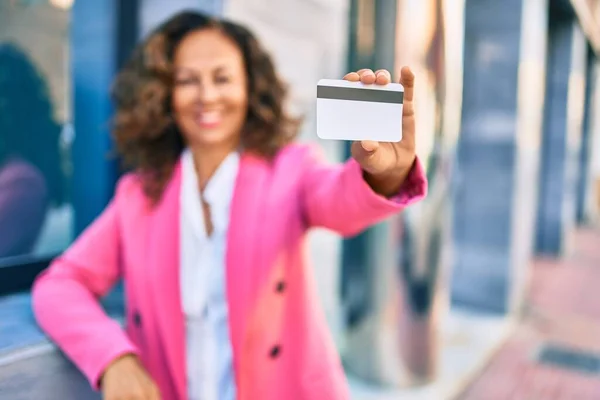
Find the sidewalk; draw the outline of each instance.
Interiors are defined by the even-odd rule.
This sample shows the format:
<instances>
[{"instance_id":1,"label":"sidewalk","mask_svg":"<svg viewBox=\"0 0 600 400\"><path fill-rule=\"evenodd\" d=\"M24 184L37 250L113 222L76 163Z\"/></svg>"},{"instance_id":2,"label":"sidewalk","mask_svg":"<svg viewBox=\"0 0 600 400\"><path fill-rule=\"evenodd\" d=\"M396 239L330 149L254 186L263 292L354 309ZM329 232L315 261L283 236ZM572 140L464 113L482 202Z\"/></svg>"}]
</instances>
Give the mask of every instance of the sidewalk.
<instances>
[{"instance_id":1,"label":"sidewalk","mask_svg":"<svg viewBox=\"0 0 600 400\"><path fill-rule=\"evenodd\" d=\"M462 400L496 400L513 399L517 400L600 399L600 357L600 324L600 230L585 229L575 233L573 254L562 261L538 260L534 263L529 298L522 320L510 338L466 390L458 398ZM548 345L553 345L554 351L548 351ZM541 357L549 362L540 362Z\"/></svg>"},{"instance_id":2,"label":"sidewalk","mask_svg":"<svg viewBox=\"0 0 600 400\"><path fill-rule=\"evenodd\" d=\"M352 400L447 400L454 397L463 390L478 372L485 366L485 362L499 349L513 330L514 323L506 317L484 315L456 308L452 308L441 325L441 348L439 373L436 380L423 386L388 389L371 385L351 375L348 376L351 388ZM477 400L489 400L486 398L481 398Z\"/></svg>"}]
</instances>

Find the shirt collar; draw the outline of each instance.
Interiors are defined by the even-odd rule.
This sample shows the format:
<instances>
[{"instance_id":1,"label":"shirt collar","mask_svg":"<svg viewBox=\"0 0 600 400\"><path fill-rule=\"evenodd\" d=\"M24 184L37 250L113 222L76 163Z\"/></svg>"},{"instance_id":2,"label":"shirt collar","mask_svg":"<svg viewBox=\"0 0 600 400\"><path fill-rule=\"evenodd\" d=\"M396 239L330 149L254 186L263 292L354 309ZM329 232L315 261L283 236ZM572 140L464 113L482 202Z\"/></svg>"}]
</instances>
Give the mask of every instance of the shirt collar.
<instances>
[{"instance_id":1,"label":"shirt collar","mask_svg":"<svg viewBox=\"0 0 600 400\"><path fill-rule=\"evenodd\" d=\"M227 223L229 215L229 207L232 199L239 166L240 156L238 152L232 152L224 159L207 183L204 192L204 198L211 208L211 215L213 224L216 229L223 229ZM203 226L204 220L201 205L201 199L196 172L191 151L186 148L182 155L182 186L181 190L182 200L182 211L195 221L196 228L204 230Z\"/></svg>"}]
</instances>

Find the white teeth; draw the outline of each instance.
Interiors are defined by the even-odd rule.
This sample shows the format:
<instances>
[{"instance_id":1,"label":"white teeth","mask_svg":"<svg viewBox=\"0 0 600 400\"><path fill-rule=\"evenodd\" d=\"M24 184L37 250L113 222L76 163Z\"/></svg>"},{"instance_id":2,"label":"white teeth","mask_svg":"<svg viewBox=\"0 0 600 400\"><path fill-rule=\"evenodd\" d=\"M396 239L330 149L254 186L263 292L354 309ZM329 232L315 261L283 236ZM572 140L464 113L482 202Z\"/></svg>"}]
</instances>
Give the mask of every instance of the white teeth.
<instances>
[{"instance_id":1,"label":"white teeth","mask_svg":"<svg viewBox=\"0 0 600 400\"><path fill-rule=\"evenodd\" d=\"M199 115L199 120L201 123L210 124L219 122L220 118L220 113L216 112L204 112Z\"/></svg>"}]
</instances>

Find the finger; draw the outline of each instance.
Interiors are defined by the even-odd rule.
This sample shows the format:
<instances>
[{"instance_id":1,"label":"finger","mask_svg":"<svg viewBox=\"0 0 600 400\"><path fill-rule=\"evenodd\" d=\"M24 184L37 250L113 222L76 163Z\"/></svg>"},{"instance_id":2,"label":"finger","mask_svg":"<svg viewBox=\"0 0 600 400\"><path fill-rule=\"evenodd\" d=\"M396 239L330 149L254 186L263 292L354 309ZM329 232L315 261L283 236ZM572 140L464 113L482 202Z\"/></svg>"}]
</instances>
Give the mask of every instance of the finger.
<instances>
[{"instance_id":1,"label":"finger","mask_svg":"<svg viewBox=\"0 0 600 400\"><path fill-rule=\"evenodd\" d=\"M159 392L158 388L155 388L152 392L150 398L150 400L161 400L160 390Z\"/></svg>"},{"instance_id":2,"label":"finger","mask_svg":"<svg viewBox=\"0 0 600 400\"><path fill-rule=\"evenodd\" d=\"M384 85L388 84L392 81L390 72L384 69L380 69L375 72L376 79L375 83L379 85Z\"/></svg>"},{"instance_id":3,"label":"finger","mask_svg":"<svg viewBox=\"0 0 600 400\"><path fill-rule=\"evenodd\" d=\"M414 103L408 103L409 107L405 104L404 107L402 122L402 138L401 142L410 147L414 147L415 141L415 131L416 129L415 118L412 105ZM407 110L410 106L410 111Z\"/></svg>"},{"instance_id":4,"label":"finger","mask_svg":"<svg viewBox=\"0 0 600 400\"><path fill-rule=\"evenodd\" d=\"M414 91L414 82L415 78L412 72L409 67L405 66L401 69L401 77L400 82L404 88L404 103L409 103L413 101Z\"/></svg>"},{"instance_id":5,"label":"finger","mask_svg":"<svg viewBox=\"0 0 600 400\"><path fill-rule=\"evenodd\" d=\"M373 173L373 166L377 164L377 160L380 152L378 150L380 146L379 142L368 141L352 142L351 150L352 158L357 161L363 170L369 172Z\"/></svg>"},{"instance_id":6,"label":"finger","mask_svg":"<svg viewBox=\"0 0 600 400\"><path fill-rule=\"evenodd\" d=\"M356 141L352 143L351 149L352 157L361 164L376 154L379 146L379 142L367 141Z\"/></svg>"},{"instance_id":7,"label":"finger","mask_svg":"<svg viewBox=\"0 0 600 400\"><path fill-rule=\"evenodd\" d=\"M141 384L136 384L136 385L128 390L124 395L120 395L117 399L138 400L147 400L148 398L143 387L142 388Z\"/></svg>"},{"instance_id":8,"label":"finger","mask_svg":"<svg viewBox=\"0 0 600 400\"><path fill-rule=\"evenodd\" d=\"M157 388L153 387L146 391L146 397L143 398L146 400L161 400L159 392Z\"/></svg>"},{"instance_id":9,"label":"finger","mask_svg":"<svg viewBox=\"0 0 600 400\"><path fill-rule=\"evenodd\" d=\"M120 397L116 391L111 388L104 388L102 391L102 399L105 400L118 400Z\"/></svg>"},{"instance_id":10,"label":"finger","mask_svg":"<svg viewBox=\"0 0 600 400\"><path fill-rule=\"evenodd\" d=\"M414 85L415 77L409 67L405 66L401 70L401 75L400 82L404 88L404 95L403 116L402 123L403 137L402 142L410 146L414 146L415 140L415 131L414 98Z\"/></svg>"},{"instance_id":11,"label":"finger","mask_svg":"<svg viewBox=\"0 0 600 400\"><path fill-rule=\"evenodd\" d=\"M150 381L150 382L147 388L147 396L148 400L161 400L160 392L157 386L154 382Z\"/></svg>"},{"instance_id":12,"label":"finger","mask_svg":"<svg viewBox=\"0 0 600 400\"><path fill-rule=\"evenodd\" d=\"M106 397L109 399L122 400L120 399L135 400L147 400L144 380L134 374L121 377L117 385L112 392L112 396Z\"/></svg>"},{"instance_id":13,"label":"finger","mask_svg":"<svg viewBox=\"0 0 600 400\"><path fill-rule=\"evenodd\" d=\"M136 400L148 400L149 398L147 394L145 389L140 386L138 386L127 398L127 399Z\"/></svg>"},{"instance_id":14,"label":"finger","mask_svg":"<svg viewBox=\"0 0 600 400\"><path fill-rule=\"evenodd\" d=\"M371 153L375 151L379 148L379 142L366 140L368 141L361 141L360 143L363 150L368 153Z\"/></svg>"},{"instance_id":15,"label":"finger","mask_svg":"<svg viewBox=\"0 0 600 400\"><path fill-rule=\"evenodd\" d=\"M375 83L376 77L374 73L371 69L362 69L357 72L360 77L360 81L365 84L371 84Z\"/></svg>"},{"instance_id":16,"label":"finger","mask_svg":"<svg viewBox=\"0 0 600 400\"><path fill-rule=\"evenodd\" d=\"M353 82L357 82L360 81L360 75L356 72L351 72L347 74L346 74L343 79L346 80Z\"/></svg>"},{"instance_id":17,"label":"finger","mask_svg":"<svg viewBox=\"0 0 600 400\"><path fill-rule=\"evenodd\" d=\"M367 152L362 146L362 144L360 141L356 141L352 143L351 150L351 154L352 156L358 163L362 165L364 162L372 153Z\"/></svg>"}]
</instances>

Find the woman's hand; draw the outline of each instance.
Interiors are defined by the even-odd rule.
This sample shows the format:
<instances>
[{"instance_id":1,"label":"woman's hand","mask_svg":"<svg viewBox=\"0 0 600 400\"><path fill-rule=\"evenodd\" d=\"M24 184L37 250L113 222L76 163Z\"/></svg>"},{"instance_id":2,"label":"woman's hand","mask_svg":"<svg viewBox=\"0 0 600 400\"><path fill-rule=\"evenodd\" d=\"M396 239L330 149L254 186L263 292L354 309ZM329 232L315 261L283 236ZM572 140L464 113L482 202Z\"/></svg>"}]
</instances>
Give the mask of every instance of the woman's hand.
<instances>
[{"instance_id":1,"label":"woman's hand","mask_svg":"<svg viewBox=\"0 0 600 400\"><path fill-rule=\"evenodd\" d=\"M106 368L101 381L103 396L103 400L160 400L160 396L158 388L135 355L126 355L115 360Z\"/></svg>"},{"instance_id":2,"label":"woman's hand","mask_svg":"<svg viewBox=\"0 0 600 400\"><path fill-rule=\"evenodd\" d=\"M409 67L402 67L400 83L404 86L404 99L402 121L402 141L395 143L368 141L354 142L351 149L353 158L360 164L364 172L364 178L374 191L386 197L392 196L399 191L402 184L408 175L416 158L415 149L415 125L413 101L414 85L414 76ZM384 85L391 82L391 74L386 70L379 70L375 72L369 69L363 69L356 72L348 73L343 79L354 82L362 81L362 83Z\"/></svg>"}]
</instances>

